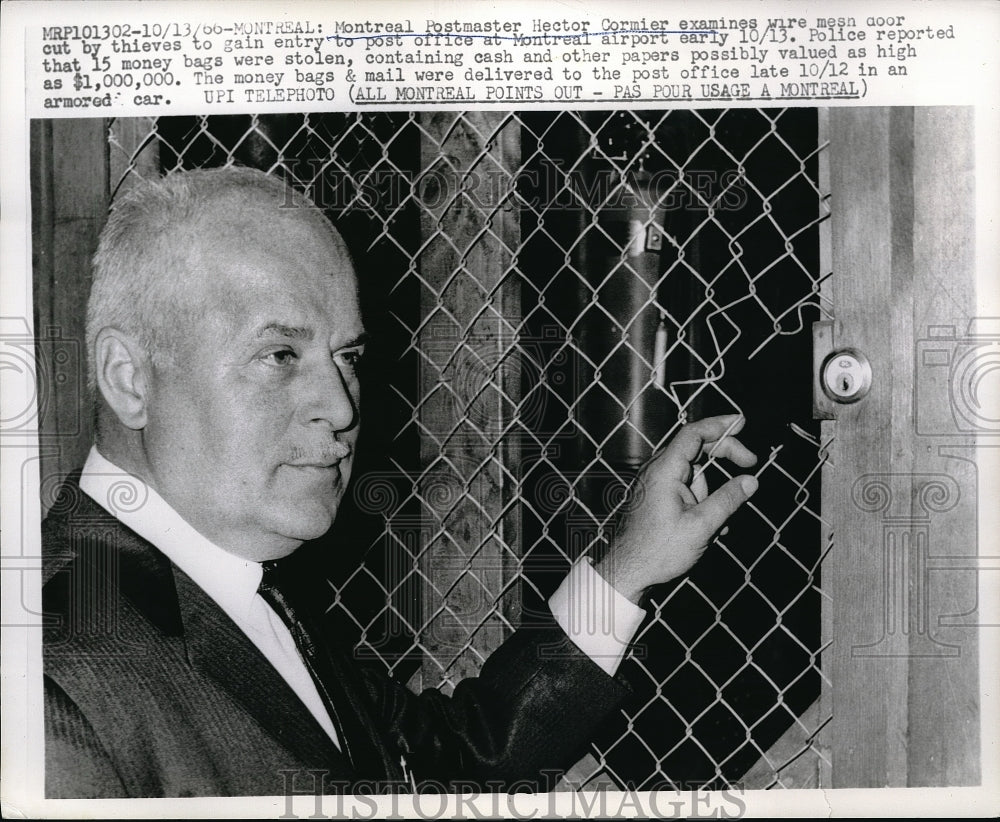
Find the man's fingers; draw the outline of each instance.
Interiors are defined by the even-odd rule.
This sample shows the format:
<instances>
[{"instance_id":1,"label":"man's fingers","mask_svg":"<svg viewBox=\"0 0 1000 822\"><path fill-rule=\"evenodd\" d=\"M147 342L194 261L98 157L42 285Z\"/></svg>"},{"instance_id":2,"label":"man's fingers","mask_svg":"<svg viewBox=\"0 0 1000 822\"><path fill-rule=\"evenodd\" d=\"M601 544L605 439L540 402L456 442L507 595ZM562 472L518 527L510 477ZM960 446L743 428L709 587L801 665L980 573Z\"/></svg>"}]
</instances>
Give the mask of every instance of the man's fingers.
<instances>
[{"instance_id":1,"label":"man's fingers","mask_svg":"<svg viewBox=\"0 0 1000 822\"><path fill-rule=\"evenodd\" d=\"M700 529L706 542L745 501L756 491L758 484L756 478L748 475L743 475L732 478L689 512L697 516L700 524Z\"/></svg>"},{"instance_id":2,"label":"man's fingers","mask_svg":"<svg viewBox=\"0 0 1000 822\"><path fill-rule=\"evenodd\" d=\"M735 435L740 431L745 423L745 419L740 415L727 415L707 418L685 425L665 448L662 457L662 462L670 477L682 482L688 481L690 466L700 454L704 445L719 440L724 436Z\"/></svg>"},{"instance_id":3,"label":"man's fingers","mask_svg":"<svg viewBox=\"0 0 1000 822\"><path fill-rule=\"evenodd\" d=\"M708 486L707 481L703 473L697 473L694 477L690 485L690 489L695 498L696 502L700 503L706 499L708 495Z\"/></svg>"},{"instance_id":4,"label":"man's fingers","mask_svg":"<svg viewBox=\"0 0 1000 822\"><path fill-rule=\"evenodd\" d=\"M756 455L752 452L739 440L734 437L727 436L723 439L713 443L705 443L702 448L703 454L717 459L722 458L727 459L742 467L749 467L755 464L757 460Z\"/></svg>"}]
</instances>

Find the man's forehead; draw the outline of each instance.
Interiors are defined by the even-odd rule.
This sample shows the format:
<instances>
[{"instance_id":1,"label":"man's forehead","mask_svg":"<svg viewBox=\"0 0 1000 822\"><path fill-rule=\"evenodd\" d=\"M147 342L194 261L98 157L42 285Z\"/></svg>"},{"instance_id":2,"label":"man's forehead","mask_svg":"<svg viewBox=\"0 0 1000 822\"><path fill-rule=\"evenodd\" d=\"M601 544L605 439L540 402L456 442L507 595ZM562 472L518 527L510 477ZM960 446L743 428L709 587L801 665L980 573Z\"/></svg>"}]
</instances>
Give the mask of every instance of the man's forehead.
<instances>
[{"instance_id":1,"label":"man's forehead","mask_svg":"<svg viewBox=\"0 0 1000 822\"><path fill-rule=\"evenodd\" d=\"M213 300L204 306L201 326L208 334L216 335L225 346L241 350L264 344L277 343L320 344L339 349L363 344L368 338L356 303L339 301L325 305L304 303L287 296L270 301L261 299L261 293L244 298L227 301Z\"/></svg>"},{"instance_id":2,"label":"man's forehead","mask_svg":"<svg viewBox=\"0 0 1000 822\"><path fill-rule=\"evenodd\" d=\"M302 207L280 208L276 207L260 208L258 203L246 208L216 209L193 216L183 233L176 240L187 257L190 269L196 271L203 268L206 259L226 258L235 263L247 263L251 267L262 259L279 256L297 260L312 271L330 276L338 285L356 288L357 282L352 258L339 232L315 209Z\"/></svg>"},{"instance_id":3,"label":"man's forehead","mask_svg":"<svg viewBox=\"0 0 1000 822\"><path fill-rule=\"evenodd\" d=\"M305 307L313 306L321 310L315 317L328 315L339 326L360 326L357 280L351 258L335 229L320 214L304 209L251 208L212 214L190 224L190 234L180 239L186 259L187 294L220 318L229 317L227 325L241 329L243 333L262 327L264 321L300 325Z\"/></svg>"}]
</instances>

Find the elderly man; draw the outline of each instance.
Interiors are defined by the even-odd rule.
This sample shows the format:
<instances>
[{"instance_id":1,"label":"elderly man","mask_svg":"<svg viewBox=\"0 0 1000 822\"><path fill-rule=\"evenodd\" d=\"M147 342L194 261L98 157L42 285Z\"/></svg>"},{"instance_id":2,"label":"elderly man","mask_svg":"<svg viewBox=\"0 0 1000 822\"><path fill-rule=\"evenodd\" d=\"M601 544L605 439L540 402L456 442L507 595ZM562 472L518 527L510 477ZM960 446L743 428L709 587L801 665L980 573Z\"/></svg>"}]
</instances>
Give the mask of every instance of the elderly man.
<instances>
[{"instance_id":1,"label":"elderly man","mask_svg":"<svg viewBox=\"0 0 1000 822\"><path fill-rule=\"evenodd\" d=\"M324 636L314 620L290 607L276 561L329 530L348 483L360 424L358 365L366 347L355 274L343 240L311 202L262 172L234 168L176 174L139 188L116 206L100 239L86 319L90 377L96 395L96 442L81 473L69 477L43 526L46 613L60 617L44 639L47 792L50 797L280 794L287 790L345 791L373 785L447 784L459 779L493 788L540 777L571 765L595 728L629 692L615 673L643 612L637 605L648 587L686 573L724 520L757 488L752 476L736 477L710 496L691 464L709 449L745 468L756 459L735 437L743 420L726 416L688 425L643 471L644 493L598 566L579 561L553 597L551 623L516 632L486 663L479 677L462 682L450 698L433 689L419 695L353 659L342 638ZM611 608L612 636L571 634L571 608ZM598 590L593 602L569 595L573 590Z\"/></svg>"}]
</instances>

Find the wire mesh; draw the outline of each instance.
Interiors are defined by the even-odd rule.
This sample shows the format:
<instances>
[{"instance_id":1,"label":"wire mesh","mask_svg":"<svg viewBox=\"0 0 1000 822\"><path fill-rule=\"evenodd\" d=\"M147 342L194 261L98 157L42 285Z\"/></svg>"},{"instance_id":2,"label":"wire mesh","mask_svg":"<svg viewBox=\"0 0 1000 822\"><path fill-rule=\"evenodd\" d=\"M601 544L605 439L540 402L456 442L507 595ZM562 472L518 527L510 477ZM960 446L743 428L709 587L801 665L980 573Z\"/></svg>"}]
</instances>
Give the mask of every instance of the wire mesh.
<instances>
[{"instance_id":1,"label":"wire mesh","mask_svg":"<svg viewBox=\"0 0 1000 822\"><path fill-rule=\"evenodd\" d=\"M820 470L828 451L811 414L810 323L832 315L820 263L820 225L830 216L819 170L823 150L814 109L474 113L470 112L211 116L109 121L112 191L119 195L138 177L235 162L281 175L325 209L347 238L361 278L372 345L367 360L362 412L363 436L352 493L329 536L295 554L316 580L333 627L356 635L359 655L378 660L412 687L450 687L477 668L512 629L534 620L574 559L605 548L639 465L686 422L709 414L741 412L750 420L743 438L759 455L760 490L684 581L654 589L647 618L622 669L637 696L605 724L564 785L800 787L818 785L828 760L816 737L831 717L821 706L821 563ZM711 484L730 475L713 460L706 469Z\"/></svg>"}]
</instances>

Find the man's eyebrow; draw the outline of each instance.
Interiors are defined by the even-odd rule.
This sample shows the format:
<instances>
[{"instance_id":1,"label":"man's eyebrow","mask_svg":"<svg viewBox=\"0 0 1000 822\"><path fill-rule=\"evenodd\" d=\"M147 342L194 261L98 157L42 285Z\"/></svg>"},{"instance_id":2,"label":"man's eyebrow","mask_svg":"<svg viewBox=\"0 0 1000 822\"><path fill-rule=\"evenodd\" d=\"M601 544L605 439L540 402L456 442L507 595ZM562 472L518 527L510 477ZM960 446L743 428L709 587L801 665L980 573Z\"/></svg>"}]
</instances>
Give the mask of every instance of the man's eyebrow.
<instances>
[{"instance_id":1,"label":"man's eyebrow","mask_svg":"<svg viewBox=\"0 0 1000 822\"><path fill-rule=\"evenodd\" d=\"M314 330L310 328L291 326L277 322L270 322L259 328L256 334L257 338L274 335L290 339L300 339L311 340L314 336Z\"/></svg>"},{"instance_id":2,"label":"man's eyebrow","mask_svg":"<svg viewBox=\"0 0 1000 822\"><path fill-rule=\"evenodd\" d=\"M370 339L370 334L367 332L363 332L354 338L343 343L340 347L343 348L349 348L364 345L368 343Z\"/></svg>"},{"instance_id":3,"label":"man's eyebrow","mask_svg":"<svg viewBox=\"0 0 1000 822\"><path fill-rule=\"evenodd\" d=\"M308 341L314 339L315 333L312 328L292 326L277 322L270 322L261 327L257 332L255 337L260 338L273 334L288 339L303 339ZM366 331L341 344L339 348L349 348L364 345L370 340L370 334Z\"/></svg>"}]
</instances>

